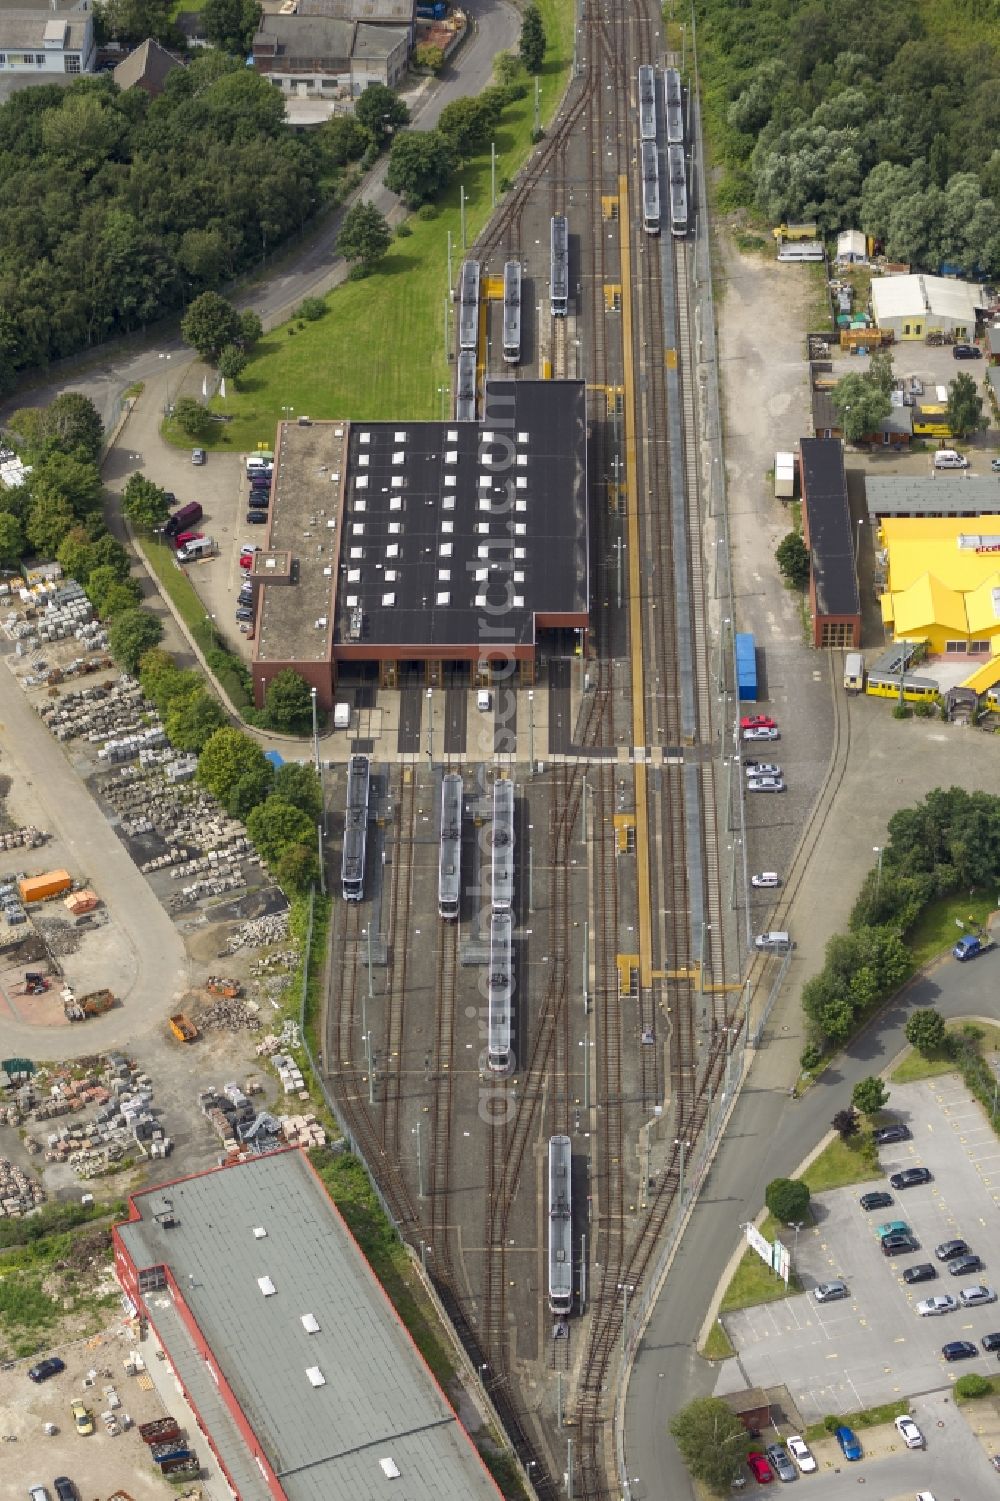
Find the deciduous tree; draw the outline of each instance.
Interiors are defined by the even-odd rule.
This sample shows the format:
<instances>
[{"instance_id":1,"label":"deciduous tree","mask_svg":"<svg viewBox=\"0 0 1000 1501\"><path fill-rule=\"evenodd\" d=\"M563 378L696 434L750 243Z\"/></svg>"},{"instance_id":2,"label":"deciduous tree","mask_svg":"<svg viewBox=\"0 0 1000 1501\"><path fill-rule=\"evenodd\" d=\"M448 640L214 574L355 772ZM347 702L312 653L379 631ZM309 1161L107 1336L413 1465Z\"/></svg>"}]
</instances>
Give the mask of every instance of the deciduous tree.
<instances>
[{"instance_id":1,"label":"deciduous tree","mask_svg":"<svg viewBox=\"0 0 1000 1501\"><path fill-rule=\"evenodd\" d=\"M215 424L207 406L193 398L185 396L178 398L174 406L173 417L178 426L188 436L195 439L208 437L214 430Z\"/></svg>"},{"instance_id":2,"label":"deciduous tree","mask_svg":"<svg viewBox=\"0 0 1000 1501\"><path fill-rule=\"evenodd\" d=\"M3 510L0 514L0 562L8 566L17 562L25 549L25 537L21 523L17 517Z\"/></svg>"},{"instance_id":3,"label":"deciduous tree","mask_svg":"<svg viewBox=\"0 0 1000 1501\"><path fill-rule=\"evenodd\" d=\"M876 1076L866 1076L855 1085L852 1094L852 1105L861 1113L872 1118L883 1109L889 1098L889 1092L882 1080Z\"/></svg>"},{"instance_id":4,"label":"deciduous tree","mask_svg":"<svg viewBox=\"0 0 1000 1501\"><path fill-rule=\"evenodd\" d=\"M859 1133L860 1127L857 1112L852 1108L838 1111L831 1122L833 1128L844 1142L848 1141Z\"/></svg>"},{"instance_id":5,"label":"deciduous tree","mask_svg":"<svg viewBox=\"0 0 1000 1501\"><path fill-rule=\"evenodd\" d=\"M226 716L218 700L199 684L187 693L172 697L165 719L164 727L171 744L178 749L195 753L200 752L213 734L226 723Z\"/></svg>"},{"instance_id":6,"label":"deciduous tree","mask_svg":"<svg viewBox=\"0 0 1000 1501\"><path fill-rule=\"evenodd\" d=\"M150 531L164 524L170 512L170 504L163 489L137 471L129 477L121 493L121 510L135 526Z\"/></svg>"},{"instance_id":7,"label":"deciduous tree","mask_svg":"<svg viewBox=\"0 0 1000 1501\"><path fill-rule=\"evenodd\" d=\"M355 106L355 117L373 141L381 145L396 129L409 123L410 115L407 105L391 89L380 83L374 82L368 84L357 100Z\"/></svg>"},{"instance_id":8,"label":"deciduous tree","mask_svg":"<svg viewBox=\"0 0 1000 1501\"><path fill-rule=\"evenodd\" d=\"M247 832L256 847L269 866L273 866L287 849L296 845L304 845L315 836L315 828L309 817L300 809L282 801L275 796L271 796L254 808L247 818Z\"/></svg>"},{"instance_id":9,"label":"deciduous tree","mask_svg":"<svg viewBox=\"0 0 1000 1501\"><path fill-rule=\"evenodd\" d=\"M268 684L265 694L264 712L267 725L276 730L293 732L307 730L312 724L312 700L310 687L300 675L291 669L285 669L274 677Z\"/></svg>"},{"instance_id":10,"label":"deciduous tree","mask_svg":"<svg viewBox=\"0 0 1000 1501\"><path fill-rule=\"evenodd\" d=\"M337 250L348 262L357 263L367 271L376 265L385 255L391 243L391 233L385 218L371 202L357 202L346 212L337 240Z\"/></svg>"},{"instance_id":11,"label":"deciduous tree","mask_svg":"<svg viewBox=\"0 0 1000 1501\"><path fill-rule=\"evenodd\" d=\"M148 611L139 608L124 611L115 618L109 630L109 644L112 655L127 672L134 674L143 655L162 640L163 629L160 620Z\"/></svg>"},{"instance_id":12,"label":"deciduous tree","mask_svg":"<svg viewBox=\"0 0 1000 1501\"><path fill-rule=\"evenodd\" d=\"M537 74L541 71L546 49L546 39L541 14L537 6L532 3L525 8L523 15L519 46L520 60L529 73Z\"/></svg>"},{"instance_id":13,"label":"deciduous tree","mask_svg":"<svg viewBox=\"0 0 1000 1501\"><path fill-rule=\"evenodd\" d=\"M435 197L447 183L455 166L455 158L452 146L438 130L426 131L403 131L393 141L386 177L386 184L390 190L397 193L411 206L417 206Z\"/></svg>"},{"instance_id":14,"label":"deciduous tree","mask_svg":"<svg viewBox=\"0 0 1000 1501\"><path fill-rule=\"evenodd\" d=\"M984 403L973 378L962 372L950 382L948 387L947 418L950 429L957 437L965 437L988 426L988 419L984 414Z\"/></svg>"},{"instance_id":15,"label":"deciduous tree","mask_svg":"<svg viewBox=\"0 0 1000 1501\"><path fill-rule=\"evenodd\" d=\"M913 1012L906 1022L905 1033L908 1042L924 1057L931 1057L942 1052L945 1043L946 1033L945 1021L941 1014L933 1008L922 1008Z\"/></svg>"},{"instance_id":16,"label":"deciduous tree","mask_svg":"<svg viewBox=\"0 0 1000 1501\"><path fill-rule=\"evenodd\" d=\"M315 823L319 820L322 810L322 800L319 778L313 766L289 761L278 768L274 780L274 795L284 802L299 808Z\"/></svg>"},{"instance_id":17,"label":"deciduous tree","mask_svg":"<svg viewBox=\"0 0 1000 1501\"><path fill-rule=\"evenodd\" d=\"M695 1398L670 1419L669 1426L691 1475L719 1495L728 1495L733 1475L750 1447L749 1436L741 1421L721 1399L712 1397Z\"/></svg>"},{"instance_id":18,"label":"deciduous tree","mask_svg":"<svg viewBox=\"0 0 1000 1501\"><path fill-rule=\"evenodd\" d=\"M248 52L260 23L262 8L257 0L206 0L201 14L206 36L213 45L226 51L242 55Z\"/></svg>"},{"instance_id":19,"label":"deciduous tree","mask_svg":"<svg viewBox=\"0 0 1000 1501\"><path fill-rule=\"evenodd\" d=\"M209 739L200 755L197 776L198 781L224 803L242 777L253 774L259 775L269 786L273 776L273 770L257 743L238 729L228 726L217 730Z\"/></svg>"},{"instance_id":20,"label":"deciduous tree","mask_svg":"<svg viewBox=\"0 0 1000 1501\"><path fill-rule=\"evenodd\" d=\"M808 1185L800 1179L777 1178L768 1184L765 1193L765 1202L768 1209L783 1225L803 1221L808 1213L811 1195Z\"/></svg>"},{"instance_id":21,"label":"deciduous tree","mask_svg":"<svg viewBox=\"0 0 1000 1501\"><path fill-rule=\"evenodd\" d=\"M318 881L319 875L318 853L314 842L310 844L296 844L288 846L282 853L273 868L275 877L282 890L288 895L304 894Z\"/></svg>"},{"instance_id":22,"label":"deciduous tree","mask_svg":"<svg viewBox=\"0 0 1000 1501\"><path fill-rule=\"evenodd\" d=\"M809 581L811 565L809 552L801 535L796 530L785 535L775 552L775 557L782 575L791 586L798 589L804 589Z\"/></svg>"},{"instance_id":23,"label":"deciduous tree","mask_svg":"<svg viewBox=\"0 0 1000 1501\"><path fill-rule=\"evenodd\" d=\"M237 341L240 336L240 319L238 311L229 301L212 291L206 291L193 301L181 322L181 332L185 342L195 349L200 358L212 364L216 364L224 347Z\"/></svg>"}]
</instances>

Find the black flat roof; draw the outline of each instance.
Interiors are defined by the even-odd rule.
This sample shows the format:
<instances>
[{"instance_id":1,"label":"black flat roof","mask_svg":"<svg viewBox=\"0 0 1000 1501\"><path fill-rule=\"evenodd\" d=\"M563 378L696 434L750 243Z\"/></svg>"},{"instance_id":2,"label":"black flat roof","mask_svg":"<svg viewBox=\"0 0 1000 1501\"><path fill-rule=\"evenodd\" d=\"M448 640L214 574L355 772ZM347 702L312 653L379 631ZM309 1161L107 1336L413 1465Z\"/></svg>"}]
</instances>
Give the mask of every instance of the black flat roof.
<instances>
[{"instance_id":1,"label":"black flat roof","mask_svg":"<svg viewBox=\"0 0 1000 1501\"><path fill-rule=\"evenodd\" d=\"M349 432L345 498L335 610L334 647L399 648L419 656L421 649L522 646L534 643L536 617L577 617L585 625L589 600L586 451L586 399L584 382L489 380L482 422L353 422Z\"/></svg>"},{"instance_id":2,"label":"black flat roof","mask_svg":"<svg viewBox=\"0 0 1000 1501\"><path fill-rule=\"evenodd\" d=\"M861 614L852 529L850 517L842 445L838 438L804 438L799 441L803 500L807 514L807 526L817 609L820 616L855 616Z\"/></svg>"}]
</instances>

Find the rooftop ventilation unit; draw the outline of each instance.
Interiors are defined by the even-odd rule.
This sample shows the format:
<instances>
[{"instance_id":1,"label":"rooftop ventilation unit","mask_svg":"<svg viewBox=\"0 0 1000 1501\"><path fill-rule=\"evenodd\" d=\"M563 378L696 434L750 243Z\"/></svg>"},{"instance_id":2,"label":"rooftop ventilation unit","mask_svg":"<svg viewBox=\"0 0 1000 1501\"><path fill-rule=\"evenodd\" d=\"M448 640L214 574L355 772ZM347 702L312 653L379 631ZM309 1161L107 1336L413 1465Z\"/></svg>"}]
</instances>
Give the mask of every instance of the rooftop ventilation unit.
<instances>
[{"instance_id":1,"label":"rooftop ventilation unit","mask_svg":"<svg viewBox=\"0 0 1000 1501\"><path fill-rule=\"evenodd\" d=\"M265 1227L261 1226L253 1227L253 1235L255 1239L259 1240L267 1237L267 1232Z\"/></svg>"},{"instance_id":2,"label":"rooftop ventilation unit","mask_svg":"<svg viewBox=\"0 0 1000 1501\"><path fill-rule=\"evenodd\" d=\"M307 427L312 425L312 419L306 415L300 415L297 420L300 427Z\"/></svg>"},{"instance_id":3,"label":"rooftop ventilation unit","mask_svg":"<svg viewBox=\"0 0 1000 1501\"><path fill-rule=\"evenodd\" d=\"M385 1477L391 1479L400 1478L400 1471L394 1461L390 1458L384 1458L379 1461L380 1467Z\"/></svg>"},{"instance_id":4,"label":"rooftop ventilation unit","mask_svg":"<svg viewBox=\"0 0 1000 1501\"><path fill-rule=\"evenodd\" d=\"M314 1314L309 1313L305 1315L301 1316L301 1322L306 1332L312 1334L320 1332L320 1326Z\"/></svg>"},{"instance_id":5,"label":"rooftop ventilation unit","mask_svg":"<svg viewBox=\"0 0 1000 1501\"><path fill-rule=\"evenodd\" d=\"M306 1375L311 1385L315 1388L323 1387L326 1383L326 1379L321 1370L317 1365L306 1370Z\"/></svg>"},{"instance_id":6,"label":"rooftop ventilation unit","mask_svg":"<svg viewBox=\"0 0 1000 1501\"><path fill-rule=\"evenodd\" d=\"M268 1297L272 1296L276 1293L276 1289L272 1280L269 1276L264 1276L257 1279L258 1286L264 1297Z\"/></svg>"}]
</instances>

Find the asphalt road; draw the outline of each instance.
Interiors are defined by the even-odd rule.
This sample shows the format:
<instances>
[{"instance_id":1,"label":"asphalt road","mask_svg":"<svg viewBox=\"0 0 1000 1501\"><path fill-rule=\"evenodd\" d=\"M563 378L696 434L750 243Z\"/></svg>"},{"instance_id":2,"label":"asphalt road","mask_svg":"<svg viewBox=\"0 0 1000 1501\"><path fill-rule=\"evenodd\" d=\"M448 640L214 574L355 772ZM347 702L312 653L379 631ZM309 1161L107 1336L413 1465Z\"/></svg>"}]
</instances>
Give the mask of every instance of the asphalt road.
<instances>
[{"instance_id":1,"label":"asphalt road","mask_svg":"<svg viewBox=\"0 0 1000 1501\"><path fill-rule=\"evenodd\" d=\"M767 1182L777 1176L788 1176L827 1133L832 1115L847 1102L855 1082L882 1070L905 1045L903 1029L910 1010L933 1005L946 1016L1000 1017L997 987L1000 953L963 966L948 959L931 975L913 981L799 1101L789 1100L789 1077L772 1067L769 1051L780 1014L770 1028L755 1059L717 1157L694 1210L631 1372L626 1411L625 1444L633 1501L656 1497L694 1497L689 1477L666 1427L671 1415L693 1397L711 1393L716 1371L695 1353L701 1325L737 1241L738 1227L759 1212Z\"/></svg>"},{"instance_id":2,"label":"asphalt road","mask_svg":"<svg viewBox=\"0 0 1000 1501\"><path fill-rule=\"evenodd\" d=\"M44 405L64 390L78 391L93 399L108 427L115 420L119 395L133 383L150 381L190 361L190 352L180 339L176 324L168 323L151 339L110 344L96 355L65 363L52 380L27 392L20 391L0 408L0 414L26 404ZM479 93L490 82L495 55L516 45L520 27L519 13L508 0L471 0L465 7L472 19L473 31L435 84L411 97L414 124L424 129L432 129L445 105L457 98ZM344 279L347 267L333 252L343 213L341 209L327 217L320 228L303 244L295 246L253 285L232 296L237 307L256 311L267 328L283 321L303 297L324 293ZM394 223L404 216L398 198L383 185L387 163L384 157L349 201L359 198L372 202Z\"/></svg>"}]
</instances>

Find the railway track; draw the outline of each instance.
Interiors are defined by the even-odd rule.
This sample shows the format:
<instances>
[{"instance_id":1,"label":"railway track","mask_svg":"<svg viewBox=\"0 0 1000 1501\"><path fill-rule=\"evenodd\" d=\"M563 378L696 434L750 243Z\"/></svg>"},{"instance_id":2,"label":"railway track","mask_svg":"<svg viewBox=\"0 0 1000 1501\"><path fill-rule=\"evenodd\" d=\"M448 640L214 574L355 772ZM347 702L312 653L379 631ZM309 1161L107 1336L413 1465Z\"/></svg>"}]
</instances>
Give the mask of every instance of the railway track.
<instances>
[{"instance_id":1,"label":"railway track","mask_svg":"<svg viewBox=\"0 0 1000 1501\"><path fill-rule=\"evenodd\" d=\"M406 993L408 917L412 900L412 863L416 810L416 775L414 767L403 767L396 813L396 834L390 893L390 970L384 1029L385 1047L382 1071L382 1141L386 1154L397 1162L403 1153L400 1135L404 1052L403 1029Z\"/></svg>"}]
</instances>

